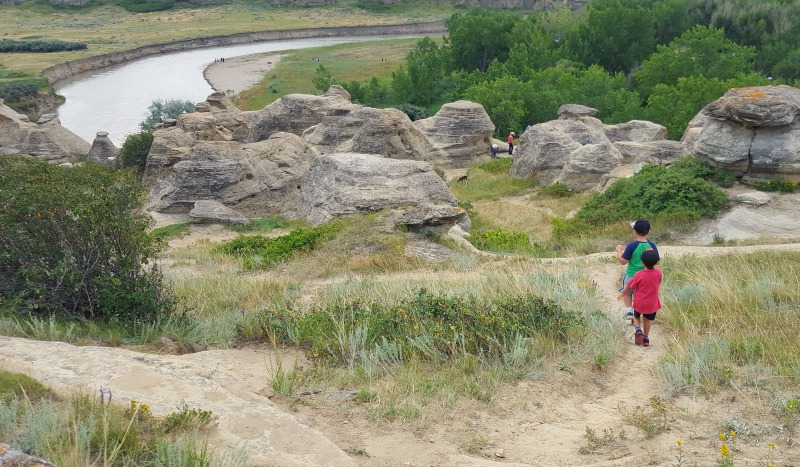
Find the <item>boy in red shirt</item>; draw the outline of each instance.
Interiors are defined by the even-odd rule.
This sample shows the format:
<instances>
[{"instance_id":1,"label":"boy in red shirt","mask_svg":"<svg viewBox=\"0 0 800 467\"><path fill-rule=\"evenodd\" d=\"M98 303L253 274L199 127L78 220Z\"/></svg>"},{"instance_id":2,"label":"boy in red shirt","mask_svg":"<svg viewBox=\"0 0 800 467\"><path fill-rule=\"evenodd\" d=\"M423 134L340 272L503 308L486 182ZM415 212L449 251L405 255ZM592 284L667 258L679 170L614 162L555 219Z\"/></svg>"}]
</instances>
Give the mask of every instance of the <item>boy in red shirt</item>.
<instances>
[{"instance_id":1,"label":"boy in red shirt","mask_svg":"<svg viewBox=\"0 0 800 467\"><path fill-rule=\"evenodd\" d=\"M622 300L626 294L633 290L635 291L633 305L634 309L635 345L649 346L649 333L652 323L656 318L656 313L661 307L659 296L659 289L662 278L662 272L654 267L660 260L658 253L651 248L641 253L641 260L645 268L635 274L633 278L625 287L618 296L618 300Z\"/></svg>"}]
</instances>

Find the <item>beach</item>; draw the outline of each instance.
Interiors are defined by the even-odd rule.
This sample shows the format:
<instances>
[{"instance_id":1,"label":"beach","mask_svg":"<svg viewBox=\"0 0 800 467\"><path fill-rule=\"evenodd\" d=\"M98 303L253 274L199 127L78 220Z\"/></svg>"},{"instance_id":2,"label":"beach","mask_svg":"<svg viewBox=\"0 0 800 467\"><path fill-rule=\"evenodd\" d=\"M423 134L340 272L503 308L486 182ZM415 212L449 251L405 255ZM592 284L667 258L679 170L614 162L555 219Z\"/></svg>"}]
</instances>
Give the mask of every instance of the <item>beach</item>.
<instances>
[{"instance_id":1,"label":"beach","mask_svg":"<svg viewBox=\"0 0 800 467\"><path fill-rule=\"evenodd\" d=\"M252 87L264 78L265 73L273 68L281 58L281 54L270 53L264 53L227 58L223 61L217 61L210 64L206 67L203 74L205 79L215 90L227 93L231 90L235 95Z\"/></svg>"}]
</instances>

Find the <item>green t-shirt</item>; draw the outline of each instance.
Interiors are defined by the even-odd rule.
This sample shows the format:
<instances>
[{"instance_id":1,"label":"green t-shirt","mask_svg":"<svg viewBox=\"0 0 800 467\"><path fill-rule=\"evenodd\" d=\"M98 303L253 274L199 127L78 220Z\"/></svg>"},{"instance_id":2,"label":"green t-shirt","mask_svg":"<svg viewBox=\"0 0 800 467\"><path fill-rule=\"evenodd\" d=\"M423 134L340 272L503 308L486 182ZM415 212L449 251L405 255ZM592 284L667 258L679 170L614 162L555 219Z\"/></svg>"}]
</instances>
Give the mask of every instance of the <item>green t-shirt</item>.
<instances>
[{"instance_id":1,"label":"green t-shirt","mask_svg":"<svg viewBox=\"0 0 800 467\"><path fill-rule=\"evenodd\" d=\"M628 260L627 267L625 273L628 277L633 277L638 272L644 269L644 266L641 261L641 254L648 249L654 249L657 253L658 251L655 244L649 241L643 242L634 241L628 244L626 248L622 254L622 258Z\"/></svg>"}]
</instances>

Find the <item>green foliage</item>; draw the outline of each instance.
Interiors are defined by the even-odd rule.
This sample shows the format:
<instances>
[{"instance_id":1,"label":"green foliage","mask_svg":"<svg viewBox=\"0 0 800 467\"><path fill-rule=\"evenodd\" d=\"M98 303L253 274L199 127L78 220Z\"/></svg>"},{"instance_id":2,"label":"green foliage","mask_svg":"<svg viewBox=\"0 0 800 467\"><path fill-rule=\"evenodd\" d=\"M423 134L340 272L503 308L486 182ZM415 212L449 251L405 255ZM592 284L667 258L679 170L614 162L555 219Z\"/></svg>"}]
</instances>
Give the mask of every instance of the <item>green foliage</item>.
<instances>
[{"instance_id":1,"label":"green foliage","mask_svg":"<svg viewBox=\"0 0 800 467\"><path fill-rule=\"evenodd\" d=\"M562 198L569 197L575 194L575 192L565 184L562 182L556 182L556 183L542 187L539 192L539 196L546 196L558 198Z\"/></svg>"},{"instance_id":2,"label":"green foliage","mask_svg":"<svg viewBox=\"0 0 800 467\"><path fill-rule=\"evenodd\" d=\"M58 52L65 51L86 50L88 46L84 43L78 42L69 42L58 40L44 40L40 39L30 40L22 40L0 39L0 53L11 53L16 52L35 53Z\"/></svg>"},{"instance_id":3,"label":"green foliage","mask_svg":"<svg viewBox=\"0 0 800 467\"><path fill-rule=\"evenodd\" d=\"M429 37L424 37L418 41L414 49L406 55L406 67L401 67L392 74L392 86L396 101L408 103L419 106L426 106L438 99L442 92L439 86L439 81L444 77L444 49L440 50L439 45Z\"/></svg>"},{"instance_id":4,"label":"green foliage","mask_svg":"<svg viewBox=\"0 0 800 467\"><path fill-rule=\"evenodd\" d=\"M167 433L181 432L206 427L215 422L217 418L211 411L195 408L189 408L188 404L184 403L178 411L170 413L161 420L160 425L160 429Z\"/></svg>"},{"instance_id":5,"label":"green foliage","mask_svg":"<svg viewBox=\"0 0 800 467\"><path fill-rule=\"evenodd\" d=\"M330 72L324 65L320 64L316 69L313 77L312 78L312 82L315 89L323 93L327 91L330 87L333 82L332 77Z\"/></svg>"},{"instance_id":6,"label":"green foliage","mask_svg":"<svg viewBox=\"0 0 800 467\"><path fill-rule=\"evenodd\" d=\"M703 217L714 217L726 201L726 194L705 180L718 177L726 181L730 180L726 175L713 175L720 169L713 169L706 163L687 157L680 160L668 167L660 166L646 166L638 173L631 178L618 180L605 192L594 195L578 212L573 219L566 220L566 228L576 230L587 225L601 227L621 220L637 218L668 218L695 221Z\"/></svg>"},{"instance_id":7,"label":"green foliage","mask_svg":"<svg viewBox=\"0 0 800 467\"><path fill-rule=\"evenodd\" d=\"M582 315L530 294L524 294L491 300L481 300L474 297L455 297L434 294L422 288L412 295L394 304L371 302L355 302L332 305L327 308L301 311L290 308L261 310L255 317L254 327L262 330L264 340L273 336L280 342L291 342L307 347L309 357L325 359L335 364L350 366L360 365L378 346L386 347L388 341L399 345L405 357L416 356L424 359L441 362L469 354L489 359L500 359L514 347L518 336L546 335L564 342L571 328L583 323Z\"/></svg>"},{"instance_id":8,"label":"green foliage","mask_svg":"<svg viewBox=\"0 0 800 467\"><path fill-rule=\"evenodd\" d=\"M426 108L407 103L405 103L395 107L404 113L413 121L424 119L429 117L428 113Z\"/></svg>"},{"instance_id":9,"label":"green foliage","mask_svg":"<svg viewBox=\"0 0 800 467\"><path fill-rule=\"evenodd\" d=\"M755 48L740 46L725 38L723 31L712 27L697 26L683 34L668 45L661 45L655 53L650 56L634 74L636 89L643 98L649 97L656 85L660 84L676 86L680 77L701 76L709 79L714 78L725 80L733 78L740 74L752 71L755 54Z\"/></svg>"},{"instance_id":10,"label":"green foliage","mask_svg":"<svg viewBox=\"0 0 800 467\"><path fill-rule=\"evenodd\" d=\"M139 125L141 130L152 130L156 124L160 123L169 118L176 118L183 113L190 113L195 111L195 104L187 100L173 99L167 100L157 99L152 102L148 108L147 113L144 119Z\"/></svg>"},{"instance_id":11,"label":"green foliage","mask_svg":"<svg viewBox=\"0 0 800 467\"><path fill-rule=\"evenodd\" d=\"M241 225L230 225L226 227L229 229L240 233L255 232L268 232L275 229L287 227L289 223L282 219L273 217L269 217L265 218L259 218L251 219L247 224Z\"/></svg>"},{"instance_id":12,"label":"green foliage","mask_svg":"<svg viewBox=\"0 0 800 467\"><path fill-rule=\"evenodd\" d=\"M344 227L344 223L340 221L335 221L330 223L310 228L298 228L286 235L278 237L266 237L257 235L247 236L241 236L233 240L224 243L215 248L215 251L243 258L245 269L255 269L271 266L288 260L297 252L310 251L326 241L331 239Z\"/></svg>"},{"instance_id":13,"label":"green foliage","mask_svg":"<svg viewBox=\"0 0 800 467\"><path fill-rule=\"evenodd\" d=\"M449 48L453 69L473 70L486 71L490 63L494 60L504 61L508 56L513 37L512 33L515 23L525 21L521 16L511 12L497 10L479 9L474 9L465 14L456 13L446 21Z\"/></svg>"},{"instance_id":14,"label":"green foliage","mask_svg":"<svg viewBox=\"0 0 800 467\"><path fill-rule=\"evenodd\" d=\"M499 157L489 161L478 164L475 168L486 172L492 174L508 174L513 164L513 158L509 157Z\"/></svg>"},{"instance_id":15,"label":"green foliage","mask_svg":"<svg viewBox=\"0 0 800 467\"><path fill-rule=\"evenodd\" d=\"M495 228L471 233L470 240L477 248L487 251L504 252L515 252L530 247L530 242L527 234L523 232L510 231L500 228Z\"/></svg>"},{"instance_id":16,"label":"green foliage","mask_svg":"<svg viewBox=\"0 0 800 467\"><path fill-rule=\"evenodd\" d=\"M795 193L800 191L800 183L786 179L781 179L775 180L755 183L755 188L758 190L768 192Z\"/></svg>"},{"instance_id":17,"label":"green foliage","mask_svg":"<svg viewBox=\"0 0 800 467\"><path fill-rule=\"evenodd\" d=\"M179 237L189 232L190 222L173 224L158 228L151 231L150 234L159 241L164 241L172 238Z\"/></svg>"},{"instance_id":18,"label":"green foliage","mask_svg":"<svg viewBox=\"0 0 800 467\"><path fill-rule=\"evenodd\" d=\"M14 398L26 398L34 402L44 398L48 398L53 396L53 392L38 381L25 374L0 370L0 403L9 401Z\"/></svg>"},{"instance_id":19,"label":"green foliage","mask_svg":"<svg viewBox=\"0 0 800 467\"><path fill-rule=\"evenodd\" d=\"M116 3L126 10L135 13L143 13L170 10L175 6L175 0L117 0Z\"/></svg>"},{"instance_id":20,"label":"green foliage","mask_svg":"<svg viewBox=\"0 0 800 467\"><path fill-rule=\"evenodd\" d=\"M146 165L147 159L154 137L150 130L145 130L135 134L128 135L123 143L119 153L118 159L123 167L135 167L140 174L144 171Z\"/></svg>"},{"instance_id":21,"label":"green foliage","mask_svg":"<svg viewBox=\"0 0 800 467\"><path fill-rule=\"evenodd\" d=\"M0 297L17 303L21 309L38 316L56 315L73 318L105 319L129 322L154 319L173 310L173 301L167 296L160 270L145 266L156 252L156 242L145 230L149 220L140 210L144 189L131 172L111 170L89 162L77 167L65 168L24 157L0 157L0 277Z\"/></svg>"}]
</instances>

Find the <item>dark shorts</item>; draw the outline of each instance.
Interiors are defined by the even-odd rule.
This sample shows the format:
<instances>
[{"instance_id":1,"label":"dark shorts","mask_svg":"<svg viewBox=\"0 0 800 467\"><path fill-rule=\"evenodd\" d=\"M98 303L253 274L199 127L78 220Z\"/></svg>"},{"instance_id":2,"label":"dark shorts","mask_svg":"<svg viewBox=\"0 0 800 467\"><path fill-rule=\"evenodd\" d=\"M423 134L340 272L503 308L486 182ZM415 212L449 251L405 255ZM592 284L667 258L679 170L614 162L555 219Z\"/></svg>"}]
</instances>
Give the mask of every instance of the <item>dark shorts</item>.
<instances>
[{"instance_id":1,"label":"dark shorts","mask_svg":"<svg viewBox=\"0 0 800 467\"><path fill-rule=\"evenodd\" d=\"M643 316L650 321L655 321L657 312L656 312L649 314L643 314L636 311L634 311L634 315L637 319Z\"/></svg>"}]
</instances>

